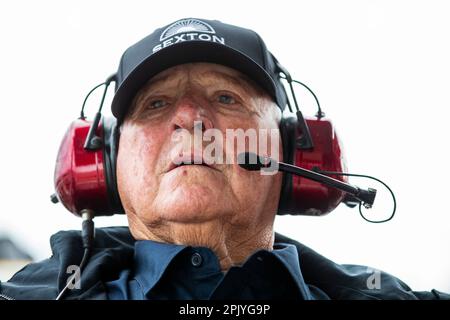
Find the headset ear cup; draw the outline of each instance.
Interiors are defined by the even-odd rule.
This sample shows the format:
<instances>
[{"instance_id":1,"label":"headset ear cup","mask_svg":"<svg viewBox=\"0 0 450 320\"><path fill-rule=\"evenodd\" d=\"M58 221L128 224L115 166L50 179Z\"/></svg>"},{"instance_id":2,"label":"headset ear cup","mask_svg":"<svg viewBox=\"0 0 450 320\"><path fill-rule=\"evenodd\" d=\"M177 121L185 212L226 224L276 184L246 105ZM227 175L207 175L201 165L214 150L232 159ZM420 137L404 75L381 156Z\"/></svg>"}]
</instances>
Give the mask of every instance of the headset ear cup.
<instances>
[{"instance_id":1,"label":"headset ear cup","mask_svg":"<svg viewBox=\"0 0 450 320\"><path fill-rule=\"evenodd\" d=\"M324 118L319 119L315 118L305 118L307 127L310 132L314 148L310 149L303 149L299 146L298 142L302 135L301 125L298 125L297 118L292 117L283 119L280 125L280 129L283 142L283 156L287 158L283 161L308 170L314 170L315 168L326 171L341 172L345 169L345 161L340 142L331 121ZM299 177L284 173L283 182L280 198L278 214L282 215L286 214L295 215L309 215L318 216L326 214L335 209L344 198L344 192L334 188L322 185L318 182L303 177ZM335 176L334 178L342 181L347 182L346 176Z\"/></svg>"},{"instance_id":2,"label":"headset ear cup","mask_svg":"<svg viewBox=\"0 0 450 320\"><path fill-rule=\"evenodd\" d=\"M283 162L293 164L293 158L295 154L295 150L296 146L295 142L296 140L296 135L297 121L295 117L289 116L291 117L282 117L280 124L280 133L282 141L283 153ZM279 203L278 210L277 214L281 215L292 214L286 211L288 205L291 201L292 193L292 175L288 173L283 173L283 178L280 197Z\"/></svg>"},{"instance_id":3,"label":"headset ear cup","mask_svg":"<svg viewBox=\"0 0 450 320\"><path fill-rule=\"evenodd\" d=\"M119 127L115 118L104 118L103 122L104 126L104 145L103 143L105 177L110 210L110 214L123 214L125 213L121 202L117 186L116 167L120 133Z\"/></svg>"}]
</instances>

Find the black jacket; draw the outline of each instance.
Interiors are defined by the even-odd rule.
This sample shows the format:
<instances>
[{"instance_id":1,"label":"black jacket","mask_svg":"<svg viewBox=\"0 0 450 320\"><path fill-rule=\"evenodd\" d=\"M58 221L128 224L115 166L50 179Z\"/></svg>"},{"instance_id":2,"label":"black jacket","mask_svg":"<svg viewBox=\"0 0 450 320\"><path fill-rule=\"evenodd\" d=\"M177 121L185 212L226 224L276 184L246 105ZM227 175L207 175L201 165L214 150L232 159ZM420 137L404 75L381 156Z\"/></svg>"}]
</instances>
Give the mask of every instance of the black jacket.
<instances>
[{"instance_id":1,"label":"black jacket","mask_svg":"<svg viewBox=\"0 0 450 320\"><path fill-rule=\"evenodd\" d=\"M368 289L367 280L370 275L367 271L367 267L354 265L340 265L333 262L320 255L309 248L289 238L276 234L276 242L291 243L297 247L301 269L306 284L312 295L319 299L450 299L450 295L433 290L429 292L414 292L404 283L398 279L386 273L381 272L381 282L380 289ZM83 253L80 231L60 231L51 237L52 257L43 261L27 265L13 276L7 283L0 283L0 299L55 299L59 292L66 284L67 279L71 274L66 272L68 266L80 264ZM69 290L64 299L108 299L104 283L117 279L121 271L132 267L134 251L134 240L127 227L112 227L97 229L92 257L81 275L81 289Z\"/></svg>"}]
</instances>

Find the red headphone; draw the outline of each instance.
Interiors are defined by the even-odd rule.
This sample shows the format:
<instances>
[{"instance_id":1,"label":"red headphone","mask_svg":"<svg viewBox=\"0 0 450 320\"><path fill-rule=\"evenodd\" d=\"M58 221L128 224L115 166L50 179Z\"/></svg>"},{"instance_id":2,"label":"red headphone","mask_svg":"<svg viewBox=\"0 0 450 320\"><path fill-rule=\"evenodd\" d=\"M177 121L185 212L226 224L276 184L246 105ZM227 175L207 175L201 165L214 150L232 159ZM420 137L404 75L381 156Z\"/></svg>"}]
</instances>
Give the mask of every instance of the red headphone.
<instances>
[{"instance_id":1,"label":"red headphone","mask_svg":"<svg viewBox=\"0 0 450 320\"><path fill-rule=\"evenodd\" d=\"M56 193L52 197L53 202L59 201L71 212L79 216L82 210L88 209L94 212L96 216L103 215L124 214L117 188L116 173L116 162L119 139L119 132L115 118L108 118L102 117L100 112L109 83L115 79L111 76L104 84L105 90L100 108L92 122L87 120L83 115L84 103L80 118L72 122L61 143L56 162L54 180ZM306 169L336 172L341 173L346 171L346 166L341 144L333 125L330 120L324 118L319 104L319 111L315 117L304 118L297 105L293 91L292 80L286 70L281 69L290 85L297 111L295 116L283 117L280 124L280 130L283 148L283 161ZM305 178L283 173L283 179L278 214L305 215L324 215L336 208L345 199L345 192ZM335 175L334 178L347 183L347 176ZM319 102L313 92L303 84L308 89ZM289 109L292 110L288 100Z\"/></svg>"}]
</instances>

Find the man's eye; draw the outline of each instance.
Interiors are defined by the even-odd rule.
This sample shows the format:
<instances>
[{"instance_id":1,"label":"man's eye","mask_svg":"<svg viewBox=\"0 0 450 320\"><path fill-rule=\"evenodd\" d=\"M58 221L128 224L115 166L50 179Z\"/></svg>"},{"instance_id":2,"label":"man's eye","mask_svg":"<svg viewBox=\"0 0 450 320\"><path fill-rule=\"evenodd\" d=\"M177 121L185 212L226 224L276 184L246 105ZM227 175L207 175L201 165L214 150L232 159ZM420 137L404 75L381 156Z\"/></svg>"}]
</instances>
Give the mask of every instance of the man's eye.
<instances>
[{"instance_id":1,"label":"man's eye","mask_svg":"<svg viewBox=\"0 0 450 320\"><path fill-rule=\"evenodd\" d=\"M236 100L231 96L226 94L222 94L218 96L218 102L220 103L229 105L237 103L236 102Z\"/></svg>"},{"instance_id":2,"label":"man's eye","mask_svg":"<svg viewBox=\"0 0 450 320\"><path fill-rule=\"evenodd\" d=\"M164 100L160 100L159 98L159 100L155 100L150 102L150 105L152 109L160 108L166 106L167 104L168 103Z\"/></svg>"}]
</instances>

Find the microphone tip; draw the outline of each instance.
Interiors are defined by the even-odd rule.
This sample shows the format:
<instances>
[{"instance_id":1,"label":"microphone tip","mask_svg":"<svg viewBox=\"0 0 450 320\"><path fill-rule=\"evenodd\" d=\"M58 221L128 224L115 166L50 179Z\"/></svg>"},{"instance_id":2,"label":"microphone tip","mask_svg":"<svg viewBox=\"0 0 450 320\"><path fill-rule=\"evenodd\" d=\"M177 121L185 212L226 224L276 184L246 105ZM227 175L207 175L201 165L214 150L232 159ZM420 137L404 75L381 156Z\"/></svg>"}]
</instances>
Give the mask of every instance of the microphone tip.
<instances>
[{"instance_id":1,"label":"microphone tip","mask_svg":"<svg viewBox=\"0 0 450 320\"><path fill-rule=\"evenodd\" d=\"M270 159L268 158L263 157L257 155L257 154L249 152L246 152L238 154L237 159L239 165L243 168L250 171L256 171L261 169L262 168L269 167L270 165ZM266 163L261 162L261 158L263 158L264 159Z\"/></svg>"}]
</instances>

